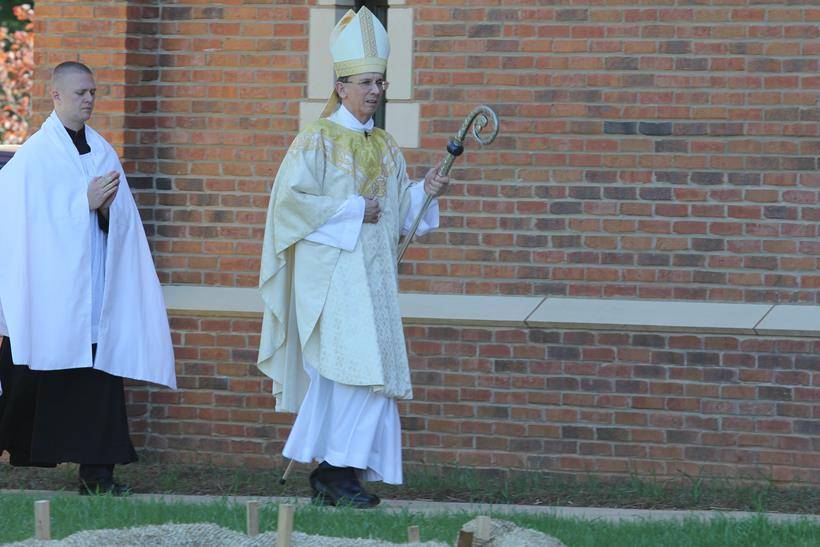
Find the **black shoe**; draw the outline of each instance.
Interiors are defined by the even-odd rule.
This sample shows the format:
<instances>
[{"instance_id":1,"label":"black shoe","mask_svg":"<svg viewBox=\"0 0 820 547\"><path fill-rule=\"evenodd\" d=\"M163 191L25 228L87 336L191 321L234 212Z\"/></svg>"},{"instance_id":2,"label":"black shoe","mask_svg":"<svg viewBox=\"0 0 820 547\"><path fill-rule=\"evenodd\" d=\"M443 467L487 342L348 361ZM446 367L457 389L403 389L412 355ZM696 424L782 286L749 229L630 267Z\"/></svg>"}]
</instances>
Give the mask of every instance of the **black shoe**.
<instances>
[{"instance_id":1,"label":"black shoe","mask_svg":"<svg viewBox=\"0 0 820 547\"><path fill-rule=\"evenodd\" d=\"M380 498L373 494L368 493L361 485L353 468L347 468L333 467L323 461L310 475L309 481L313 495L313 501L321 505L346 506L357 508L369 508L374 507L380 503Z\"/></svg>"},{"instance_id":2,"label":"black shoe","mask_svg":"<svg viewBox=\"0 0 820 547\"><path fill-rule=\"evenodd\" d=\"M127 496L131 494L131 489L129 485L115 482L113 481L105 481L97 482L89 481L89 482L80 480L79 493L81 495L109 495L117 497Z\"/></svg>"}]
</instances>

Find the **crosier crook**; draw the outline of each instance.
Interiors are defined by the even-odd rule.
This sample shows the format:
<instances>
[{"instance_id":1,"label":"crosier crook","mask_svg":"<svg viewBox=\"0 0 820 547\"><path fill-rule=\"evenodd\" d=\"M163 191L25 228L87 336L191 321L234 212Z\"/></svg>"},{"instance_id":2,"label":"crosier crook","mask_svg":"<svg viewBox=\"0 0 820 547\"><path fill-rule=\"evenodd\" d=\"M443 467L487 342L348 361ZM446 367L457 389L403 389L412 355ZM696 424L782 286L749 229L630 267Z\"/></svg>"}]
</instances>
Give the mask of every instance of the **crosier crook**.
<instances>
[{"instance_id":1,"label":"crosier crook","mask_svg":"<svg viewBox=\"0 0 820 547\"><path fill-rule=\"evenodd\" d=\"M496 113L489 107L484 104L475 108L466 118L456 136L448 142L447 149L448 154L444 160L438 172L438 176L446 176L449 172L454 160L463 153L463 142L471 125L473 126L473 135L480 144L487 145L494 141L499 131L499 123ZM433 198L434 197L428 194L421 210L401 244L398 255L398 263L401 263L403 256L413 237ZM493 122L493 129L486 139L479 135L489 122L491 118Z\"/></svg>"}]
</instances>

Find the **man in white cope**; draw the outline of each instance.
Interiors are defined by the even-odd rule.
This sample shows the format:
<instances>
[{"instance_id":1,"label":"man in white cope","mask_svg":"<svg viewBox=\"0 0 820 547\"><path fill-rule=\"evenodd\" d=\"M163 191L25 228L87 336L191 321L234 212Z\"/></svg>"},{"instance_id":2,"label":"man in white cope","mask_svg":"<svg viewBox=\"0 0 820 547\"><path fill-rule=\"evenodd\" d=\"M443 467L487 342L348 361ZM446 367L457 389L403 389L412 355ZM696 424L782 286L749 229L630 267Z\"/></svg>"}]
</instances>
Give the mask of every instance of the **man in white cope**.
<instances>
[{"instance_id":1,"label":"man in white cope","mask_svg":"<svg viewBox=\"0 0 820 547\"><path fill-rule=\"evenodd\" d=\"M137 460L128 430L123 377L176 387L173 350L164 302L140 218L115 150L86 123L93 112L96 88L91 69L77 62L64 62L54 69L51 83L54 111L0 172L0 337L0 455L8 450L11 465L49 467L64 462L79 463L80 493L126 494L129 487L114 481L113 466Z\"/></svg>"},{"instance_id":2,"label":"man in white cope","mask_svg":"<svg viewBox=\"0 0 820 547\"><path fill-rule=\"evenodd\" d=\"M282 454L287 458L304 463L319 462L309 480L316 502L367 508L379 504L379 498L362 487L361 480L402 484L401 437L397 400L413 398L398 298L397 279L397 251L400 235L410 228L427 195L438 196L445 192L450 181L431 168L423 181L409 181L404 158L392 136L375 126L372 117L382 102L388 84L384 79L389 48L386 30L369 10L363 7L355 14L351 9L336 26L330 40L337 82L322 117L302 130L293 141L277 173L268 210L259 287L265 304L258 367L272 379L277 411L299 412ZM438 227L438 205L435 199L418 230L420 234Z\"/></svg>"}]
</instances>

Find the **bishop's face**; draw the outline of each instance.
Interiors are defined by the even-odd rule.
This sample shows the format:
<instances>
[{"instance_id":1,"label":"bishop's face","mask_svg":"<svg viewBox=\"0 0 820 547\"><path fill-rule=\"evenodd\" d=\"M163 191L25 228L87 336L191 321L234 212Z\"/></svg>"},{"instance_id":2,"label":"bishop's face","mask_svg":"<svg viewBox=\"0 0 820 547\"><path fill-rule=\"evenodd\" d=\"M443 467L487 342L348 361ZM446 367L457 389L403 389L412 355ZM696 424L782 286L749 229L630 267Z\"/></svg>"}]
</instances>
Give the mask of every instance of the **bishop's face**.
<instances>
[{"instance_id":1,"label":"bishop's face","mask_svg":"<svg viewBox=\"0 0 820 547\"><path fill-rule=\"evenodd\" d=\"M60 75L59 80L55 82L52 94L55 110L62 123L73 130L79 130L92 115L95 101L96 87L93 75L80 71L72 71L65 74Z\"/></svg>"},{"instance_id":2,"label":"bishop's face","mask_svg":"<svg viewBox=\"0 0 820 547\"><path fill-rule=\"evenodd\" d=\"M373 72L354 75L347 77L336 83L336 90L343 104L363 125L373 116L383 100L387 84L382 73Z\"/></svg>"}]
</instances>

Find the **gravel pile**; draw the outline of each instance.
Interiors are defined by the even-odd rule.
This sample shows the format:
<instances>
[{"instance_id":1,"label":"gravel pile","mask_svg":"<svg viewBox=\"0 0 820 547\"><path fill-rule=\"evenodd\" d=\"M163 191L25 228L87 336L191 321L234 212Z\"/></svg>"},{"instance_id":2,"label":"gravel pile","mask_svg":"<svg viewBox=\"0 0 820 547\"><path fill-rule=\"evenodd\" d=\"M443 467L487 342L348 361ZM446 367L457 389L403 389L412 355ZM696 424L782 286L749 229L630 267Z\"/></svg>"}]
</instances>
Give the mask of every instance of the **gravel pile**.
<instances>
[{"instance_id":1,"label":"gravel pile","mask_svg":"<svg viewBox=\"0 0 820 547\"><path fill-rule=\"evenodd\" d=\"M474 547L565 547L561 541L551 536L535 530L520 527L509 521L491 519L491 540L482 542L474 539ZM465 524L462 529L476 534L478 527L478 517Z\"/></svg>"},{"instance_id":2,"label":"gravel pile","mask_svg":"<svg viewBox=\"0 0 820 547\"><path fill-rule=\"evenodd\" d=\"M171 524L120 529L89 530L76 533L61 540L44 541L31 539L26 541L10 544L10 547L144 547L148 546L245 547L268 547L276 544L276 532L269 532L250 538L244 534L209 523L194 524ZM474 547L565 547L559 540L538 531L519 527L510 522L502 520L491 520L491 538L489 542L475 541ZM443 542L403 543L399 544L373 539L357 539L317 536L294 532L292 536L292 546L300 547L449 547ZM474 532L477 528L477 518L464 525L463 529Z\"/></svg>"},{"instance_id":3,"label":"gravel pile","mask_svg":"<svg viewBox=\"0 0 820 547\"><path fill-rule=\"evenodd\" d=\"M76 533L61 540L46 541L33 539L12 544L13 547L108 547L185 546L208 547L269 547L276 544L276 532L269 532L250 538L244 534L212 524L171 524L120 529L89 530ZM294 532L292 536L292 546L297 547L388 547L396 545L419 547L448 547L443 543L433 542L396 544L383 541L367 539L355 539L315 536Z\"/></svg>"}]
</instances>

